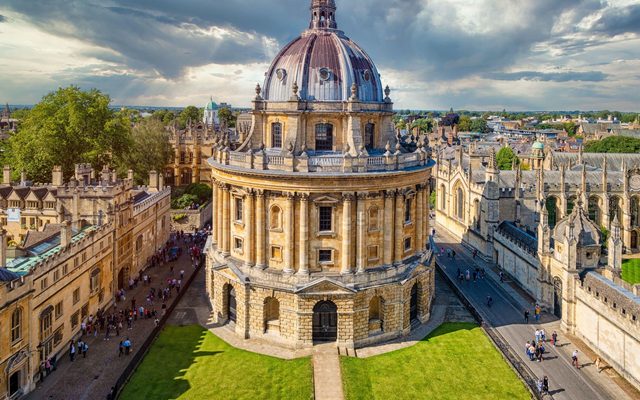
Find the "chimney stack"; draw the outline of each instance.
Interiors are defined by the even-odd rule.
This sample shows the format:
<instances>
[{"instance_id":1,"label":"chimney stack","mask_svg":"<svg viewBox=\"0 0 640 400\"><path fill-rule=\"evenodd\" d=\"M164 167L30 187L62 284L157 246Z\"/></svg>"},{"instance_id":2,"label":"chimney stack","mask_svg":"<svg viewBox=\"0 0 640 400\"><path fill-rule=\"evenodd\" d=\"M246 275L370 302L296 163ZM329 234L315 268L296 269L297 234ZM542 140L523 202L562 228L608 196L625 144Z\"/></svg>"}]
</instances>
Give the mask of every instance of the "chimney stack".
<instances>
[{"instance_id":1,"label":"chimney stack","mask_svg":"<svg viewBox=\"0 0 640 400\"><path fill-rule=\"evenodd\" d=\"M154 170L153 170L149 172L149 183L148 187L150 192L157 192L158 190L158 173Z\"/></svg>"},{"instance_id":2,"label":"chimney stack","mask_svg":"<svg viewBox=\"0 0 640 400\"><path fill-rule=\"evenodd\" d=\"M158 190L161 191L164 189L164 176L161 172L158 176Z\"/></svg>"},{"instance_id":3,"label":"chimney stack","mask_svg":"<svg viewBox=\"0 0 640 400\"><path fill-rule=\"evenodd\" d=\"M60 233L60 245L64 248L68 246L71 243L72 239L72 231L71 224L70 222L66 220L62 222L62 225Z\"/></svg>"},{"instance_id":4,"label":"chimney stack","mask_svg":"<svg viewBox=\"0 0 640 400\"><path fill-rule=\"evenodd\" d=\"M5 185L10 185L11 183L11 167L7 165L5 165L3 169L3 182L1 182Z\"/></svg>"},{"instance_id":5,"label":"chimney stack","mask_svg":"<svg viewBox=\"0 0 640 400\"><path fill-rule=\"evenodd\" d=\"M110 181L111 176L111 172L106 164L105 164L101 172L101 184L104 186L108 185Z\"/></svg>"},{"instance_id":6,"label":"chimney stack","mask_svg":"<svg viewBox=\"0 0 640 400\"><path fill-rule=\"evenodd\" d=\"M21 172L20 185L22 186L26 186L27 177L26 172L27 171L23 171Z\"/></svg>"},{"instance_id":7,"label":"chimney stack","mask_svg":"<svg viewBox=\"0 0 640 400\"><path fill-rule=\"evenodd\" d=\"M4 229L0 229L0 267L2 267L6 268L7 262L7 241L6 232Z\"/></svg>"},{"instance_id":8,"label":"chimney stack","mask_svg":"<svg viewBox=\"0 0 640 400\"><path fill-rule=\"evenodd\" d=\"M62 171L61 166L54 166L52 172L52 185L55 187L59 187L63 186L64 182L63 181L63 175Z\"/></svg>"},{"instance_id":9,"label":"chimney stack","mask_svg":"<svg viewBox=\"0 0 640 400\"><path fill-rule=\"evenodd\" d=\"M129 169L127 173L127 179L131 181L135 180L134 179L134 171L130 169Z\"/></svg>"}]
</instances>

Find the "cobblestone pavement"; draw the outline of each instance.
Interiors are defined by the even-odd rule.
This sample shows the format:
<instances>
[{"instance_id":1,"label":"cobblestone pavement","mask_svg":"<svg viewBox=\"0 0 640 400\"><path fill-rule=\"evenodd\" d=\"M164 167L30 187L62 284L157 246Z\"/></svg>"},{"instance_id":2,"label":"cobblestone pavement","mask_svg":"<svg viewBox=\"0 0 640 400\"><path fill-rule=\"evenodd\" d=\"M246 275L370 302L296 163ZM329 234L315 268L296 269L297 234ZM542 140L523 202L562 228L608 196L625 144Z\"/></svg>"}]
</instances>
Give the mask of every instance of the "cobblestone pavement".
<instances>
[{"instance_id":1,"label":"cobblestone pavement","mask_svg":"<svg viewBox=\"0 0 640 400\"><path fill-rule=\"evenodd\" d=\"M126 323L118 338L113 331L108 341L104 339L104 331L96 337L92 336L82 337L87 341L89 348L86 359L77 356L75 362L70 362L67 352L63 352L59 358L56 371L54 371L32 392L26 398L30 400L91 400L95 399L104 400L111 387L116 381L131 359L132 355L118 357L119 341L129 337L133 344L133 352L137 352L139 347L151 333L154 327L153 319L139 319L133 322L132 330L127 330ZM179 277L180 270L185 269L184 282L195 272L186 250L187 245L180 243L183 248L182 256L176 261L159 267L150 268L145 272L152 278L151 287L159 288L161 281L166 285L166 279L171 277L169 266L173 265L175 277ZM146 307L146 296L150 287L139 284L137 288L126 292L126 301L115 304L119 308L125 306L131 307L131 299L135 297L137 306L142 305ZM168 306L176 299L175 290L166 305ZM156 300L155 305L156 310L160 311L161 304Z\"/></svg>"},{"instance_id":2,"label":"cobblestone pavement","mask_svg":"<svg viewBox=\"0 0 640 400\"><path fill-rule=\"evenodd\" d=\"M559 321L554 316L544 312L540 321L535 323L532 316L530 324L523 324L522 312L526 309L532 310L534 300L527 296L510 282L500 283L498 275L489 264L478 258L474 259L469 251L447 233L444 227L438 225L436 239L438 246L455 249L456 253L456 261L444 256L437 255L438 261L447 275L453 279L456 286L461 290L487 322L497 330L515 353L537 378L548 375L552 397L557 400L624 399L634 398L605 374L599 374L583 351L582 368L577 370L571 366L571 351L580 347L560 331ZM560 346L550 349L543 363L530 362L522 350L523 344L533 337L536 327L543 327L548 335L554 330L558 332ZM456 280L457 269L465 270L477 267L485 267L487 278L476 282L460 282ZM493 307L488 307L485 300L488 294L494 299Z\"/></svg>"}]
</instances>

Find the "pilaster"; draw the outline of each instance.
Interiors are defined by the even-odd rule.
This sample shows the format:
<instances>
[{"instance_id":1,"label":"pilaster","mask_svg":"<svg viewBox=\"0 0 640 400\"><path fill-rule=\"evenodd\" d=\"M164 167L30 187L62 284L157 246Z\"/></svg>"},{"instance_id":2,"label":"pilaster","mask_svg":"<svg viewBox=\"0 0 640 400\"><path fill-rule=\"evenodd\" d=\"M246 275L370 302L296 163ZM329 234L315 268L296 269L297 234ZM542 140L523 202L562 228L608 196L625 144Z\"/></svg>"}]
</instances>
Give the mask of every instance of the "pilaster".
<instances>
[{"instance_id":1,"label":"pilaster","mask_svg":"<svg viewBox=\"0 0 640 400\"><path fill-rule=\"evenodd\" d=\"M353 194L343 194L343 204L342 215L343 219L342 228L342 243L341 274L347 274L351 272L351 250L352 244L351 240L352 234L352 223L351 219L352 213Z\"/></svg>"}]
</instances>

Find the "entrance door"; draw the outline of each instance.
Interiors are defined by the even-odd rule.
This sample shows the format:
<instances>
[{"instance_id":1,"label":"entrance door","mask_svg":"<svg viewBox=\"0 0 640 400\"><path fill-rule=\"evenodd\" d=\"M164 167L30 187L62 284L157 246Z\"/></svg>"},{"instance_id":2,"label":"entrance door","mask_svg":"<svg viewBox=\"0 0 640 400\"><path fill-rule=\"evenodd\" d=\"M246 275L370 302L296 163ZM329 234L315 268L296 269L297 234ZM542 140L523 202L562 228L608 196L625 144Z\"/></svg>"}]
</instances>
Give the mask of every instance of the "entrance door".
<instances>
[{"instance_id":1,"label":"entrance door","mask_svg":"<svg viewBox=\"0 0 640 400\"><path fill-rule=\"evenodd\" d=\"M554 313L558 318L562 318L562 281L558 278L554 278Z\"/></svg>"},{"instance_id":2,"label":"entrance door","mask_svg":"<svg viewBox=\"0 0 640 400\"><path fill-rule=\"evenodd\" d=\"M237 317L236 310L236 297L235 290L231 285L228 290L228 315L229 321L236 322L236 315Z\"/></svg>"},{"instance_id":3,"label":"entrance door","mask_svg":"<svg viewBox=\"0 0 640 400\"><path fill-rule=\"evenodd\" d=\"M313 313L313 342L329 342L337 340L337 307L332 301L321 301L314 306Z\"/></svg>"},{"instance_id":4,"label":"entrance door","mask_svg":"<svg viewBox=\"0 0 640 400\"><path fill-rule=\"evenodd\" d=\"M18 371L13 373L10 377L9 382L9 394L10 396L16 393L20 388L20 371Z\"/></svg>"},{"instance_id":5,"label":"entrance door","mask_svg":"<svg viewBox=\"0 0 640 400\"><path fill-rule=\"evenodd\" d=\"M414 284L411 290L410 305L410 321L413 321L418 319L418 289L417 284Z\"/></svg>"}]
</instances>

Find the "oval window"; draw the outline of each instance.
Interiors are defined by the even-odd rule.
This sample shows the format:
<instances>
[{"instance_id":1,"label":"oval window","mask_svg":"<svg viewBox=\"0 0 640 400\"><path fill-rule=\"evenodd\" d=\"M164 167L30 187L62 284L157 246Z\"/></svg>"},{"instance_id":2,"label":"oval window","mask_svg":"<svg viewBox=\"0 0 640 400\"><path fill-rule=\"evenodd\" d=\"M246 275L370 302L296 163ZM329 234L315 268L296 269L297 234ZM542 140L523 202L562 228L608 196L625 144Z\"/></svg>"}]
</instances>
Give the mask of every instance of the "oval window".
<instances>
[{"instance_id":1,"label":"oval window","mask_svg":"<svg viewBox=\"0 0 640 400\"><path fill-rule=\"evenodd\" d=\"M369 82L371 78L371 74L369 70L365 70L363 76L365 81Z\"/></svg>"},{"instance_id":2,"label":"oval window","mask_svg":"<svg viewBox=\"0 0 640 400\"><path fill-rule=\"evenodd\" d=\"M282 81L285 79L286 75L286 70L284 69L277 69L276 72L276 76L278 79L278 80Z\"/></svg>"},{"instance_id":3,"label":"oval window","mask_svg":"<svg viewBox=\"0 0 640 400\"><path fill-rule=\"evenodd\" d=\"M328 81L331 75L331 71L327 68L323 68L325 67L319 69L319 78L323 81Z\"/></svg>"}]
</instances>

